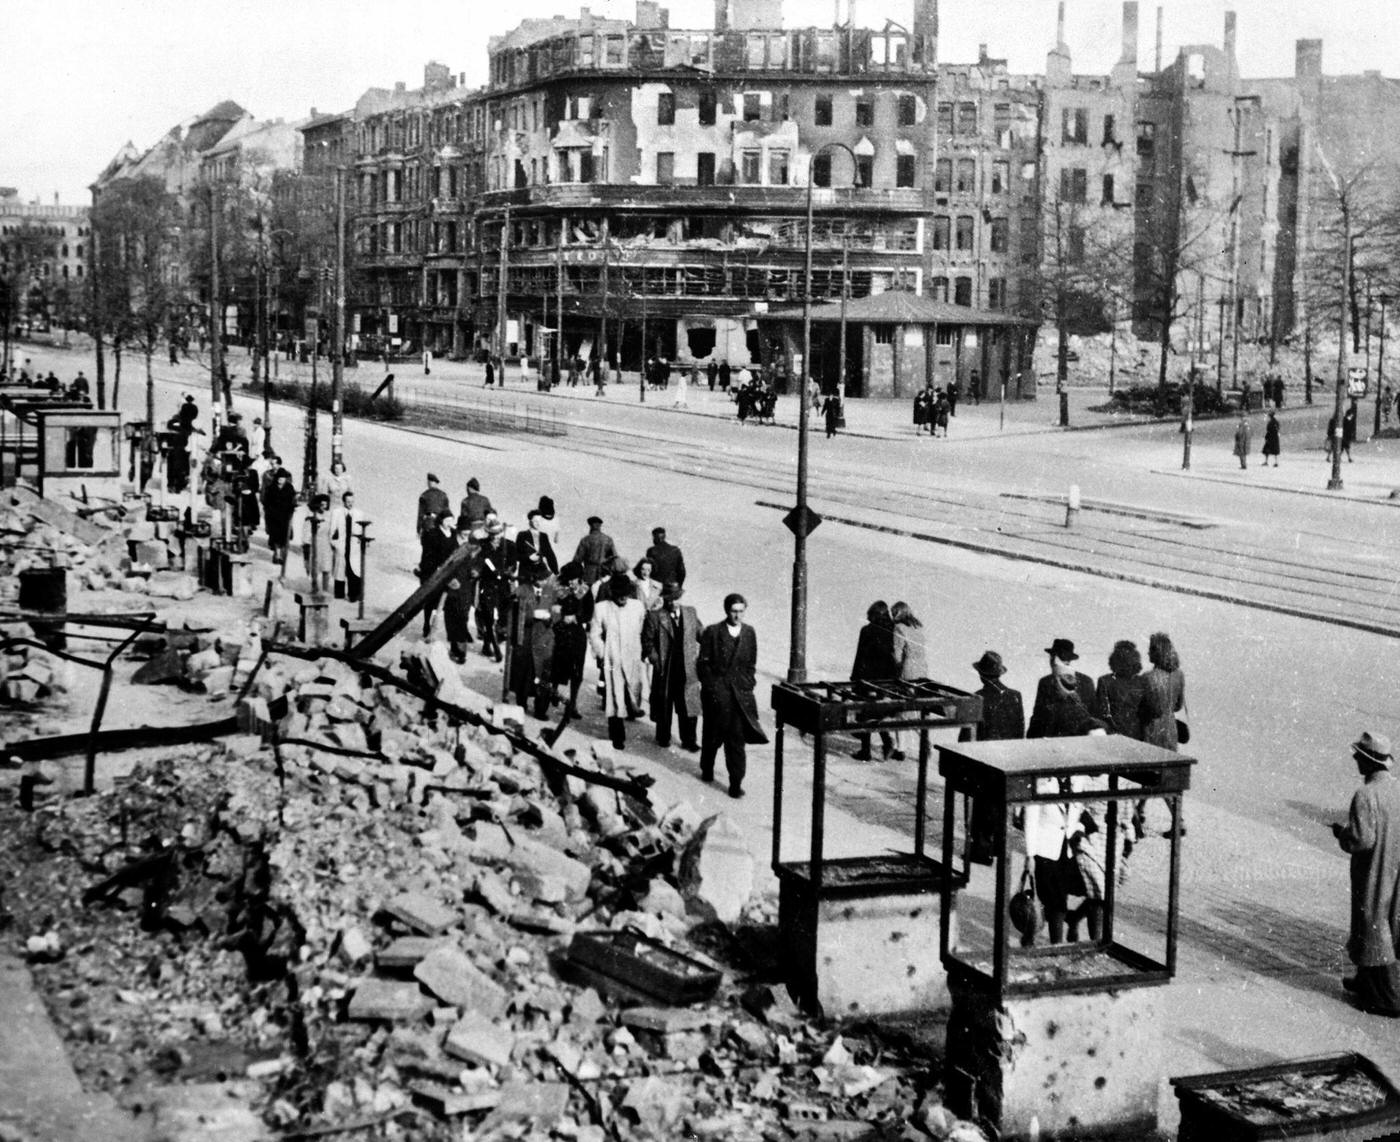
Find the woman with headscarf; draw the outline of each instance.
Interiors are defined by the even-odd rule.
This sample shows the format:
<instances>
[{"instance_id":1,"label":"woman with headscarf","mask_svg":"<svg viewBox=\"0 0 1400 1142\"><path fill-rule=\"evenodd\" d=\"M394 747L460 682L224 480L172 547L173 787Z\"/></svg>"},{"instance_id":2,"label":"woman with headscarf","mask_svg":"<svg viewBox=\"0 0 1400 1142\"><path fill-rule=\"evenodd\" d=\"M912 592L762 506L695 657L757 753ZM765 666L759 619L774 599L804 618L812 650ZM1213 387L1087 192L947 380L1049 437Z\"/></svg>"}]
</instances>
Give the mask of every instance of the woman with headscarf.
<instances>
[{"instance_id":1,"label":"woman with headscarf","mask_svg":"<svg viewBox=\"0 0 1400 1142\"><path fill-rule=\"evenodd\" d=\"M610 740L616 749L625 747L625 720L638 718L643 710L644 669L641 635L646 612L636 595L636 584L625 572L615 573L608 581L607 597L598 601L595 608L592 631L595 656L600 659L605 691L605 710Z\"/></svg>"},{"instance_id":2,"label":"woman with headscarf","mask_svg":"<svg viewBox=\"0 0 1400 1142\"><path fill-rule=\"evenodd\" d=\"M875 681L896 679L900 674L895 658L893 622L888 604L878 599L867 609L867 622L860 632L850 680L857 682L864 680ZM856 760L871 761L870 733L856 732L859 748L853 756ZM884 758L888 759L899 753L892 735L882 729L879 733Z\"/></svg>"}]
</instances>

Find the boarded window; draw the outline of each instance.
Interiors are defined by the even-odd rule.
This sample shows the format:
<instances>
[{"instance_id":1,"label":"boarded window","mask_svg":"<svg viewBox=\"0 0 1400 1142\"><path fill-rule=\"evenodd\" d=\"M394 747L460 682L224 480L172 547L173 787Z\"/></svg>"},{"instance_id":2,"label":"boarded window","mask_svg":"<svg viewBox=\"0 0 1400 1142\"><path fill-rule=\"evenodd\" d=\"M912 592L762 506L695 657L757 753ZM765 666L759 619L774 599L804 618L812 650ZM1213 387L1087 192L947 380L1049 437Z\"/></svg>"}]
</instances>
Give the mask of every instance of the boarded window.
<instances>
[{"instance_id":1,"label":"boarded window","mask_svg":"<svg viewBox=\"0 0 1400 1142\"><path fill-rule=\"evenodd\" d=\"M937 129L940 134L951 136L953 132L954 116L954 108L952 103L946 102L938 104L937 113Z\"/></svg>"},{"instance_id":2,"label":"boarded window","mask_svg":"<svg viewBox=\"0 0 1400 1142\"><path fill-rule=\"evenodd\" d=\"M712 186L715 182L715 163L716 157L713 152L698 152L697 157L697 186Z\"/></svg>"},{"instance_id":3,"label":"boarded window","mask_svg":"<svg viewBox=\"0 0 1400 1142\"><path fill-rule=\"evenodd\" d=\"M966 137L978 134L978 109L977 104L969 102L958 103L957 114L957 133Z\"/></svg>"},{"instance_id":4,"label":"boarded window","mask_svg":"<svg viewBox=\"0 0 1400 1142\"><path fill-rule=\"evenodd\" d=\"M1067 203L1085 203L1087 199L1087 171L1083 168L1063 168L1060 173L1060 201Z\"/></svg>"},{"instance_id":5,"label":"boarded window","mask_svg":"<svg viewBox=\"0 0 1400 1142\"><path fill-rule=\"evenodd\" d=\"M915 186L916 166L915 155L898 155L896 159L896 187L911 188Z\"/></svg>"},{"instance_id":6,"label":"boarded window","mask_svg":"<svg viewBox=\"0 0 1400 1142\"><path fill-rule=\"evenodd\" d=\"M963 276L955 279L954 294L954 304L959 306L968 307L972 306L972 278Z\"/></svg>"},{"instance_id":7,"label":"boarded window","mask_svg":"<svg viewBox=\"0 0 1400 1142\"><path fill-rule=\"evenodd\" d=\"M814 124L818 126L831 126L833 121L833 112L832 97L828 94L818 94L815 101L814 118Z\"/></svg>"},{"instance_id":8,"label":"boarded window","mask_svg":"<svg viewBox=\"0 0 1400 1142\"><path fill-rule=\"evenodd\" d=\"M899 126L912 126L916 124L917 112L917 100L912 94L899 95L897 110L897 121Z\"/></svg>"}]
</instances>

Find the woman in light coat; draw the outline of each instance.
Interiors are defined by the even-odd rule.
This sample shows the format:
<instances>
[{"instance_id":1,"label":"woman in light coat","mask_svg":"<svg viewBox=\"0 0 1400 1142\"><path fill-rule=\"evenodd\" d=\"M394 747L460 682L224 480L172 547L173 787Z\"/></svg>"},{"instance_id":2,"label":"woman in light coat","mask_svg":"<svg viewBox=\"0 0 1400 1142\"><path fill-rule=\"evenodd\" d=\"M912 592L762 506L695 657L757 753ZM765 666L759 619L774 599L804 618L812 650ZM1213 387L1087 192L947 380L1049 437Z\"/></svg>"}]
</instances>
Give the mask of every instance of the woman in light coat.
<instances>
[{"instance_id":1,"label":"woman in light coat","mask_svg":"<svg viewBox=\"0 0 1400 1142\"><path fill-rule=\"evenodd\" d=\"M607 598L597 602L592 625L593 654L601 663L601 674L605 687L604 701L610 739L616 749L625 747L625 721L641 715L645 677L641 635L646 612L636 595L636 583L625 572L614 574L608 582Z\"/></svg>"},{"instance_id":2,"label":"woman in light coat","mask_svg":"<svg viewBox=\"0 0 1400 1142\"><path fill-rule=\"evenodd\" d=\"M897 601L891 609L894 657L898 668L898 676L902 681L928 678L928 671L924 628L905 601ZM896 739L897 748L891 756L895 760L900 760L906 751L919 746L919 733L916 729L897 732Z\"/></svg>"}]
</instances>

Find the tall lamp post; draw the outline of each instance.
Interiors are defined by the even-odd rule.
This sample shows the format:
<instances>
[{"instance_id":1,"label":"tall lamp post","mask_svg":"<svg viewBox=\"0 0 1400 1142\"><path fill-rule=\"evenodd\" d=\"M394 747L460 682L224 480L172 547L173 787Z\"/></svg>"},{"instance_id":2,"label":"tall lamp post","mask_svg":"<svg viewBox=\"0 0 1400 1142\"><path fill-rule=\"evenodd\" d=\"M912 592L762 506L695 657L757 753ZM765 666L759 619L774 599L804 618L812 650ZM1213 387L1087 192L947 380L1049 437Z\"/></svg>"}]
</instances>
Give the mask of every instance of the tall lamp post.
<instances>
[{"instance_id":1,"label":"tall lamp post","mask_svg":"<svg viewBox=\"0 0 1400 1142\"><path fill-rule=\"evenodd\" d=\"M1376 390L1376 402L1373 435L1379 435L1382 418L1382 405L1384 401L1383 384L1383 372L1386 329L1386 311L1390 298L1389 294L1383 291L1379 294L1380 314L1380 325L1377 361Z\"/></svg>"},{"instance_id":2,"label":"tall lamp post","mask_svg":"<svg viewBox=\"0 0 1400 1142\"><path fill-rule=\"evenodd\" d=\"M346 293L345 268L345 167L337 166L335 173L336 224L336 251L334 277L333 347L331 356L332 374L332 413L331 464L343 461L343 413L342 409L345 329L345 309Z\"/></svg>"},{"instance_id":3,"label":"tall lamp post","mask_svg":"<svg viewBox=\"0 0 1400 1142\"><path fill-rule=\"evenodd\" d=\"M799 424L796 490L796 507L784 520L794 535L794 555L792 585L790 655L787 679L792 684L806 681L806 643L808 576L806 549L808 535L821 521L809 510L807 499L808 458L808 434L810 415L808 392L811 376L811 318L813 279L814 178L816 160L829 149L838 148L850 155L853 171L858 171L859 165L853 149L843 143L832 141L811 152L806 192L805 267L803 319L803 353L801 387L798 392L799 406Z\"/></svg>"}]
</instances>

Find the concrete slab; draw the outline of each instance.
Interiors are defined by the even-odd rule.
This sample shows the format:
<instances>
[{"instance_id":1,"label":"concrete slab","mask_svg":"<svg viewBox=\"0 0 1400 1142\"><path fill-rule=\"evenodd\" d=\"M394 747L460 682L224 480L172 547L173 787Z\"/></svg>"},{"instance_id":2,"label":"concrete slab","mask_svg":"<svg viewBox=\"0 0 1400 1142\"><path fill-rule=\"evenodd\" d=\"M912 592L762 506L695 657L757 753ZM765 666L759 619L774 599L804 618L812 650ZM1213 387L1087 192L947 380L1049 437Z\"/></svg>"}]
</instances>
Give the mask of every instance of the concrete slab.
<instances>
[{"instance_id":1,"label":"concrete slab","mask_svg":"<svg viewBox=\"0 0 1400 1142\"><path fill-rule=\"evenodd\" d=\"M106 1142L136 1142L146 1136L132 1117L119 1108L111 1096L84 1091L36 990L26 964L11 955L0 955L0 1042L0 1126L12 1128L30 1142L70 1142L79 1138L102 1139Z\"/></svg>"}]
</instances>

